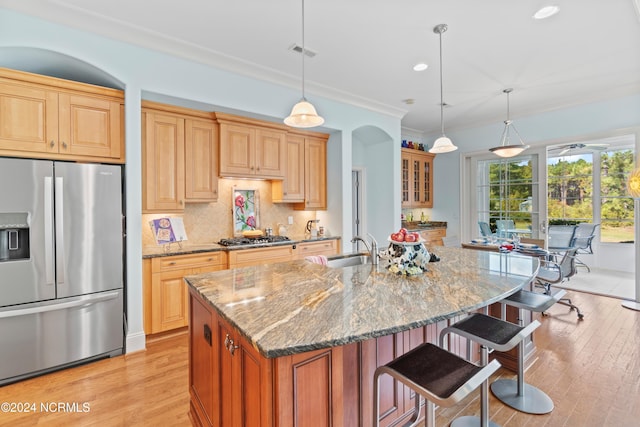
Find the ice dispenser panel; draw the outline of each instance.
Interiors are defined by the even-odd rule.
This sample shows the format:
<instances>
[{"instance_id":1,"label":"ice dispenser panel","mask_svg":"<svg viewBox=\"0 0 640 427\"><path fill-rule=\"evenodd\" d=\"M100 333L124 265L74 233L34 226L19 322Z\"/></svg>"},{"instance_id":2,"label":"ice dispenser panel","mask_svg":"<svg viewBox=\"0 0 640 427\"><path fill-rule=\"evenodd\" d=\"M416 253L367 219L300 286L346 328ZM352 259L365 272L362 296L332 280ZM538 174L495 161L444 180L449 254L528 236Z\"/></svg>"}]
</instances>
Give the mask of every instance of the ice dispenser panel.
<instances>
[{"instance_id":1,"label":"ice dispenser panel","mask_svg":"<svg viewBox=\"0 0 640 427\"><path fill-rule=\"evenodd\" d=\"M0 213L0 262L25 259L29 259L30 255L29 248L29 236L28 213Z\"/></svg>"}]
</instances>

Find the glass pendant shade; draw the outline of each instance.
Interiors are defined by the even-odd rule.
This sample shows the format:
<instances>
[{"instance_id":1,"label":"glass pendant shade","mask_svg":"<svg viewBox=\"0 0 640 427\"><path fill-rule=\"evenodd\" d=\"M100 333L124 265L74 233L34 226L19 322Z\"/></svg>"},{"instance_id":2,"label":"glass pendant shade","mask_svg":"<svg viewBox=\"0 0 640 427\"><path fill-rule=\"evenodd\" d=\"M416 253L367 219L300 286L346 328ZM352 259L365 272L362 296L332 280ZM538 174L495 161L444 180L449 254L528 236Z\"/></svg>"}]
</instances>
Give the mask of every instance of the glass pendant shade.
<instances>
[{"instance_id":1,"label":"glass pendant shade","mask_svg":"<svg viewBox=\"0 0 640 427\"><path fill-rule=\"evenodd\" d=\"M289 116L284 119L285 124L292 127L302 128L306 128L318 126L324 124L324 119L318 115L314 106L305 99L304 98L294 105Z\"/></svg>"},{"instance_id":2,"label":"glass pendant shade","mask_svg":"<svg viewBox=\"0 0 640 427\"><path fill-rule=\"evenodd\" d=\"M324 118L318 115L314 106L305 99L305 60L304 58L306 54L305 47L305 32L304 28L305 20L305 2L302 0L302 44L301 48L302 64L302 99L294 105L289 116L284 119L284 123L289 126L296 128L309 128L318 126L324 124Z\"/></svg>"},{"instance_id":3,"label":"glass pendant shade","mask_svg":"<svg viewBox=\"0 0 640 427\"><path fill-rule=\"evenodd\" d=\"M444 113L443 115L444 107L443 95L442 62L442 35L449 27L445 24L440 24L433 28L434 33L439 34L440 50L440 111L441 115L440 119L442 136L437 138L429 152L431 153L438 154L451 152L458 149L449 138L445 136L444 129Z\"/></svg>"},{"instance_id":4,"label":"glass pendant shade","mask_svg":"<svg viewBox=\"0 0 640 427\"><path fill-rule=\"evenodd\" d=\"M529 146L525 145L517 130L509 118L509 94L514 90L510 88L502 91L507 94L507 120L504 121L505 127L502 134L500 146L490 148L489 151L501 157L506 158L517 156L525 150L529 148ZM510 130L512 129L518 138L520 144L511 144L510 137Z\"/></svg>"},{"instance_id":5,"label":"glass pendant shade","mask_svg":"<svg viewBox=\"0 0 640 427\"><path fill-rule=\"evenodd\" d=\"M627 184L627 189L630 196L634 198L640 198L640 168L633 171L629 177ZM640 219L635 219L638 220Z\"/></svg>"},{"instance_id":6,"label":"glass pendant shade","mask_svg":"<svg viewBox=\"0 0 640 427\"><path fill-rule=\"evenodd\" d=\"M436 139L431 149L429 149L429 152L437 154L446 153L451 152L457 150L458 147L455 146L449 138L444 135Z\"/></svg>"}]
</instances>

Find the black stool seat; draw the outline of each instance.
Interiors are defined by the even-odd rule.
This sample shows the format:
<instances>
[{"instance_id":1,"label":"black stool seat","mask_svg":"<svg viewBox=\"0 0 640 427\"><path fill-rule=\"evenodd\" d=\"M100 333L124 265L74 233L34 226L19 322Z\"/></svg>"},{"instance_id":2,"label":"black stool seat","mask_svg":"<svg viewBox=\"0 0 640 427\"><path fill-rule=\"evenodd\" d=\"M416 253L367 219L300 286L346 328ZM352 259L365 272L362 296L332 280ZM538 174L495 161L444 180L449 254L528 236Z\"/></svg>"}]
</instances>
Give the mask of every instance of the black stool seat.
<instances>
[{"instance_id":1,"label":"black stool seat","mask_svg":"<svg viewBox=\"0 0 640 427\"><path fill-rule=\"evenodd\" d=\"M561 289L553 295L542 294L525 290L521 290L513 294L501 301L504 304L536 312L544 312L559 301L566 293L565 289Z\"/></svg>"},{"instance_id":2,"label":"black stool seat","mask_svg":"<svg viewBox=\"0 0 640 427\"><path fill-rule=\"evenodd\" d=\"M465 360L435 345L428 343L424 343L390 362L376 369L374 377L374 422L377 427L379 422L378 379L380 375L387 374L411 388L427 400L427 415L424 423L429 426L434 422L434 404L445 407L453 405L467 396L499 369L500 363L494 360L486 366L480 367ZM416 396L416 412L412 418L415 422L419 418L420 406L419 400Z\"/></svg>"},{"instance_id":3,"label":"black stool seat","mask_svg":"<svg viewBox=\"0 0 640 427\"><path fill-rule=\"evenodd\" d=\"M535 330L541 324L536 320L524 327L486 315L478 313L474 313L446 328L441 333L441 340L447 333L455 333L489 348L500 351L507 351L512 349L521 341Z\"/></svg>"}]
</instances>

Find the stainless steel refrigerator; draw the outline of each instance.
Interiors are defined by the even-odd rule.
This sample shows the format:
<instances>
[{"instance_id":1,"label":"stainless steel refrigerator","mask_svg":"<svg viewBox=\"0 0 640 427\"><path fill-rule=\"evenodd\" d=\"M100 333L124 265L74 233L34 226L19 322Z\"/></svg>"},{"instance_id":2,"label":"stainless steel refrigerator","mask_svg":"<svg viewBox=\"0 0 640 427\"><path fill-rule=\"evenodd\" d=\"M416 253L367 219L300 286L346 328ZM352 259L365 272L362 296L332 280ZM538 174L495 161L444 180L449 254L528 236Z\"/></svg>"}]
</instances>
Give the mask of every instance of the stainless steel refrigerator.
<instances>
[{"instance_id":1,"label":"stainless steel refrigerator","mask_svg":"<svg viewBox=\"0 0 640 427\"><path fill-rule=\"evenodd\" d=\"M20 159L0 158L0 385L70 365L124 353L124 314L122 171L121 166Z\"/></svg>"}]
</instances>

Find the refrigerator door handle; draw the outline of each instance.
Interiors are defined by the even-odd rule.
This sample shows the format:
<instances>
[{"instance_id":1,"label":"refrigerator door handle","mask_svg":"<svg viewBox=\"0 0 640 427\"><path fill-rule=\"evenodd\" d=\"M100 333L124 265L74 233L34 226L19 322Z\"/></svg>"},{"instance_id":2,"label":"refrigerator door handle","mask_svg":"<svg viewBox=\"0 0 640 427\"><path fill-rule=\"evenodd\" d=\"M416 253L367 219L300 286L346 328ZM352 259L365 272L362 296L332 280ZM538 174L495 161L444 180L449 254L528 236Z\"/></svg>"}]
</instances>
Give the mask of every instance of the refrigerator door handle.
<instances>
[{"instance_id":1,"label":"refrigerator door handle","mask_svg":"<svg viewBox=\"0 0 640 427\"><path fill-rule=\"evenodd\" d=\"M0 319L5 318L16 317L48 312L94 305L94 304L114 299L118 297L121 291L122 290L118 290L90 296L91 297L84 297L81 299L75 299L72 301L61 302L57 301L52 303L48 302L42 303L37 306L33 306L28 308L12 310L0 311Z\"/></svg>"},{"instance_id":2,"label":"refrigerator door handle","mask_svg":"<svg viewBox=\"0 0 640 427\"><path fill-rule=\"evenodd\" d=\"M66 264L65 259L64 232L63 234L64 224L63 214L64 210L63 203L63 198L64 182L62 177L55 177L55 203L56 211L55 220L56 242L56 253L57 275L57 285L63 285L65 281L65 268Z\"/></svg>"},{"instance_id":3,"label":"refrigerator door handle","mask_svg":"<svg viewBox=\"0 0 640 427\"><path fill-rule=\"evenodd\" d=\"M45 215L44 224L44 241L45 263L45 285L54 285L54 253L53 208L53 177L48 176L44 178L44 211Z\"/></svg>"}]
</instances>

